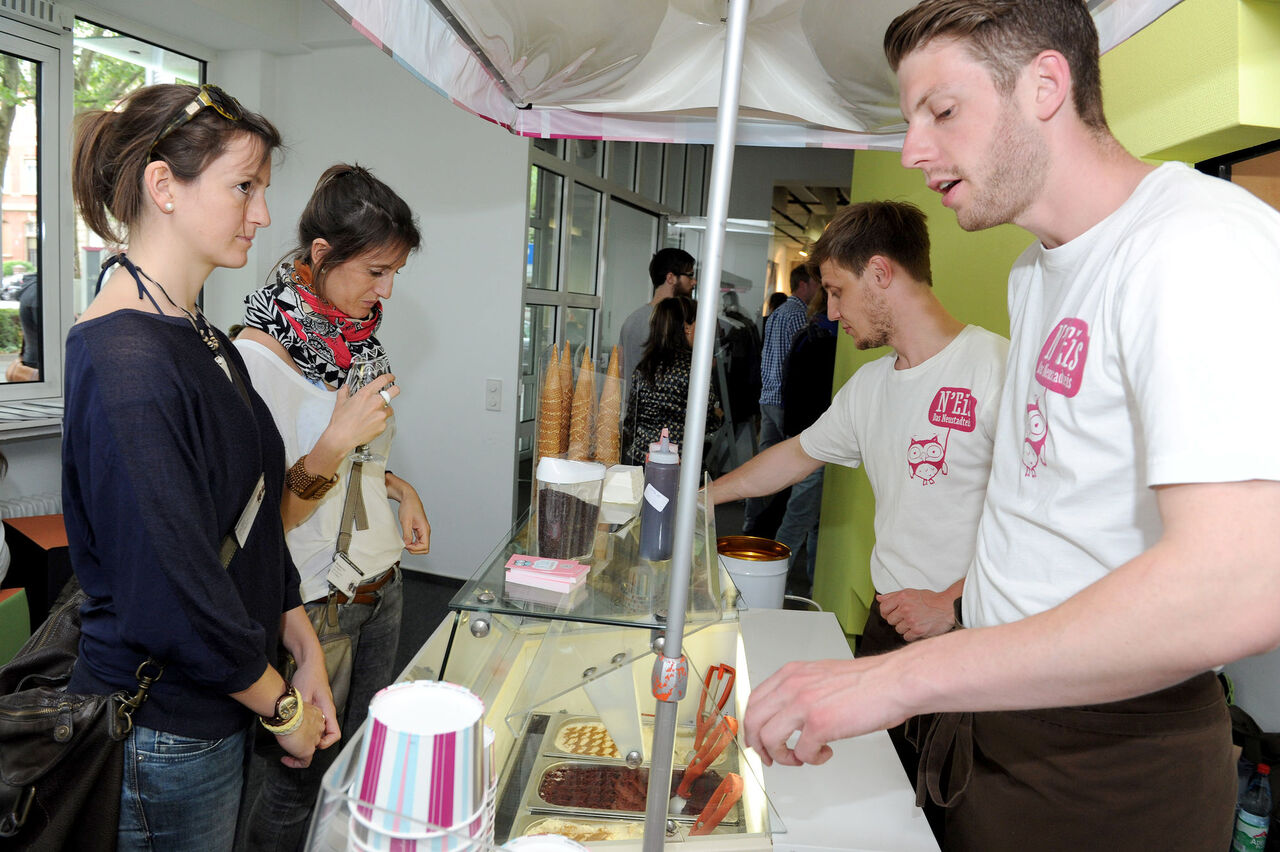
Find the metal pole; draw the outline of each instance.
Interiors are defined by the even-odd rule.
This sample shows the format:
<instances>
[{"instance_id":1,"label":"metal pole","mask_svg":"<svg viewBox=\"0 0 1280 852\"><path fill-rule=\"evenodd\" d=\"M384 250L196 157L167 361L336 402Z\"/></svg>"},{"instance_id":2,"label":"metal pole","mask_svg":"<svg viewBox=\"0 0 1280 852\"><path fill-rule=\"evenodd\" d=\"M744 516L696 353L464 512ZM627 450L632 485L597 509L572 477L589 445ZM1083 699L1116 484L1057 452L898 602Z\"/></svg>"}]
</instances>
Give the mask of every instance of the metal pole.
<instances>
[{"instance_id":1,"label":"metal pole","mask_svg":"<svg viewBox=\"0 0 1280 852\"><path fill-rule=\"evenodd\" d=\"M702 450L711 373L712 352L717 329L717 308L724 253L724 239L739 106L744 39L750 0L728 0L727 24L716 135L713 154L708 208L707 235L698 294L698 309L687 404L674 535L674 546L663 656L673 659L681 658L696 515L696 497L701 487ZM678 704L674 701L657 700L643 844L643 852L658 852L663 848L670 796L670 788ZM715 542L706 545L714 550Z\"/></svg>"}]
</instances>

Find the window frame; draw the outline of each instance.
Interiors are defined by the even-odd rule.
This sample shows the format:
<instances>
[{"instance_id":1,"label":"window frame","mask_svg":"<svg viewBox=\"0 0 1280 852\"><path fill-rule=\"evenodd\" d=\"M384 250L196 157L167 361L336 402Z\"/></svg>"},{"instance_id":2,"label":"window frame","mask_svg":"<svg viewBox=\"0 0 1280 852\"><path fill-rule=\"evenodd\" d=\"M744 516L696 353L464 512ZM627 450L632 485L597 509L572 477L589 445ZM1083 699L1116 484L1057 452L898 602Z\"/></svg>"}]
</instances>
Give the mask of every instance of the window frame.
<instances>
[{"instance_id":1,"label":"window frame","mask_svg":"<svg viewBox=\"0 0 1280 852\"><path fill-rule=\"evenodd\" d=\"M39 87L41 110L38 120L38 221L41 234L40 252L42 327L42 375L38 381L0 384L0 404L11 414L22 411L24 403L45 404L23 418L0 422L0 441L60 433L66 336L75 320L75 266L70 254L76 250L74 205L71 187L71 152L74 111L74 21L78 19L190 57L200 63L202 83L208 76L215 53L211 48L89 5L76 3L57 10L57 23L24 20L19 13L0 9L0 49L43 63ZM37 53L23 53L28 46Z\"/></svg>"},{"instance_id":2,"label":"window frame","mask_svg":"<svg viewBox=\"0 0 1280 852\"><path fill-rule=\"evenodd\" d=\"M39 258L41 297L42 362L40 379L28 382L0 383L0 403L55 401L62 398L64 342L72 314L71 288L61 284L72 274L66 258L67 246L72 244L72 212L70 178L70 132L72 109L71 85L72 75L70 39L5 16L0 18L0 51L40 63L37 110L37 220L40 233Z\"/></svg>"}]
</instances>

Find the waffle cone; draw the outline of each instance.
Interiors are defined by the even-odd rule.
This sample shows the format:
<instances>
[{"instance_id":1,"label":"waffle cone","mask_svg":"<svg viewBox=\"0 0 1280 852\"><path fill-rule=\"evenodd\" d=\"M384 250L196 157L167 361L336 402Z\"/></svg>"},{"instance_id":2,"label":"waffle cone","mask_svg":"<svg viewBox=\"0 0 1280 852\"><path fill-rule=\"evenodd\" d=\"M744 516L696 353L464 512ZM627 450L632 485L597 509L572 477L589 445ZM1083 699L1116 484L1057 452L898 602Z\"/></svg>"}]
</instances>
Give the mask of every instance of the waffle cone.
<instances>
[{"instance_id":1,"label":"waffle cone","mask_svg":"<svg viewBox=\"0 0 1280 852\"><path fill-rule=\"evenodd\" d=\"M562 422L565 418L565 395L561 380L561 372L557 350L553 347L551 360L547 365L541 390L538 427L538 457L557 456L564 452L561 442Z\"/></svg>"},{"instance_id":2,"label":"waffle cone","mask_svg":"<svg viewBox=\"0 0 1280 852\"><path fill-rule=\"evenodd\" d=\"M562 396L562 411L559 423L560 432L558 442L560 448L559 453L567 452L570 441L571 411L573 391L573 365L568 342L566 341L559 361L560 377L560 384Z\"/></svg>"},{"instance_id":3,"label":"waffle cone","mask_svg":"<svg viewBox=\"0 0 1280 852\"><path fill-rule=\"evenodd\" d=\"M590 460L592 455L595 397L595 375L590 356L589 346L584 346L578 373L577 383L573 395L573 403L569 435L568 458L575 460Z\"/></svg>"},{"instance_id":4,"label":"waffle cone","mask_svg":"<svg viewBox=\"0 0 1280 852\"><path fill-rule=\"evenodd\" d=\"M618 349L615 345L612 350L600 399L596 422L596 435L595 456L597 461L606 465L618 464L620 460L621 372Z\"/></svg>"}]
</instances>

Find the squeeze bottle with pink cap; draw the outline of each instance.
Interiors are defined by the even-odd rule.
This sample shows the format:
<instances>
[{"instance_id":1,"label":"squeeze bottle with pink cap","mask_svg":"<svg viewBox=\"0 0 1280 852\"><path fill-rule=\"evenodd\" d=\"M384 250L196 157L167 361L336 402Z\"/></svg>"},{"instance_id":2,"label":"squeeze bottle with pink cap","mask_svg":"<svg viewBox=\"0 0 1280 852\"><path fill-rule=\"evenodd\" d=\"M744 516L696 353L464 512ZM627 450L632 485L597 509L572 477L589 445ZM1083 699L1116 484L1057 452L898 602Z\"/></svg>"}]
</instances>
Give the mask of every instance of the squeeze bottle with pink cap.
<instances>
[{"instance_id":1,"label":"squeeze bottle with pink cap","mask_svg":"<svg viewBox=\"0 0 1280 852\"><path fill-rule=\"evenodd\" d=\"M642 559L657 561L668 559L672 557L675 510L680 470L678 446L669 442L669 429L663 428L658 442L651 443L645 465L645 483L642 501L639 554Z\"/></svg>"}]
</instances>

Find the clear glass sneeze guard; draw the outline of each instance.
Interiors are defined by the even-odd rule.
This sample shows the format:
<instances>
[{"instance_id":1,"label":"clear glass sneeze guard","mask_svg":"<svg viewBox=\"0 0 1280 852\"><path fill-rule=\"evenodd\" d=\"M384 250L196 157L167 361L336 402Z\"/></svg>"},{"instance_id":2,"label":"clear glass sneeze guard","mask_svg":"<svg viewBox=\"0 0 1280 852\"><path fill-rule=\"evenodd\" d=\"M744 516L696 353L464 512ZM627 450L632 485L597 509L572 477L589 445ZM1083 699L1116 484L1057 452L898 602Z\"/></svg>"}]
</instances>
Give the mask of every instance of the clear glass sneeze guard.
<instances>
[{"instance_id":1,"label":"clear glass sneeze guard","mask_svg":"<svg viewBox=\"0 0 1280 852\"><path fill-rule=\"evenodd\" d=\"M490 555L450 603L455 612L413 658L398 680L441 679L466 686L485 702L486 724L495 729L495 765L500 769L494 795L493 844L571 823L628 839L608 842L606 848L639 848L645 813L550 804L541 797L541 781L548 772L581 767L648 774L654 730L651 674L655 657L652 640L664 634L670 562L650 563L638 559L638 518L622 525L602 524L597 531L590 573L582 592L568 601L540 602L511 598L505 594L505 565L511 554L529 553L532 524L525 517ZM689 664L688 688L678 707L674 767L679 775L690 762L705 671L718 663L732 664L739 674L723 713L740 717L751 689L737 622L737 592L717 556L714 519L705 490L699 493L683 649ZM686 813L673 817L665 843L698 843L709 849L771 849L771 836L786 829L766 794L758 758L743 748L740 732L708 768ZM310 849L357 849L347 836L352 784L363 745L364 728L349 733L338 761L327 772L313 822ZM691 836L698 810L729 771L742 776L743 794L711 835ZM573 724L602 726L615 741L616 757L567 753L557 747L557 733ZM457 850L485 850L496 847L481 839L458 837ZM629 751L639 751L639 770L626 766Z\"/></svg>"},{"instance_id":2,"label":"clear glass sneeze guard","mask_svg":"<svg viewBox=\"0 0 1280 852\"><path fill-rule=\"evenodd\" d=\"M672 560L653 562L639 558L639 515L620 525L602 524L597 528L592 556L579 560L592 568L584 585L567 596L548 593L542 601L529 600L524 589L507 591L504 568L511 556L518 554L537 556L536 521L527 513L455 596L450 604L453 609L634 627L664 628ZM708 511L708 492L705 487L698 494L688 604L685 618L690 626L718 622L727 608L732 610L736 600L736 589L719 567L713 510Z\"/></svg>"}]
</instances>

